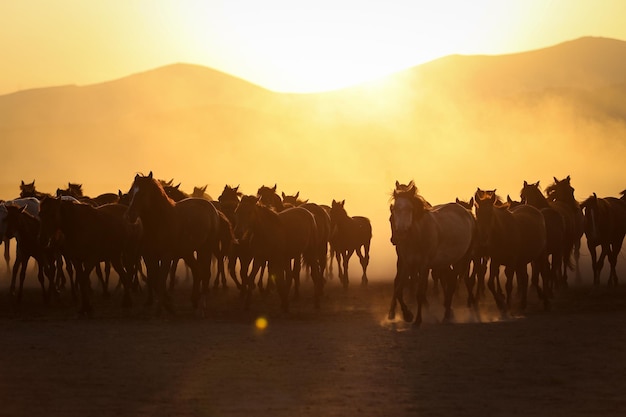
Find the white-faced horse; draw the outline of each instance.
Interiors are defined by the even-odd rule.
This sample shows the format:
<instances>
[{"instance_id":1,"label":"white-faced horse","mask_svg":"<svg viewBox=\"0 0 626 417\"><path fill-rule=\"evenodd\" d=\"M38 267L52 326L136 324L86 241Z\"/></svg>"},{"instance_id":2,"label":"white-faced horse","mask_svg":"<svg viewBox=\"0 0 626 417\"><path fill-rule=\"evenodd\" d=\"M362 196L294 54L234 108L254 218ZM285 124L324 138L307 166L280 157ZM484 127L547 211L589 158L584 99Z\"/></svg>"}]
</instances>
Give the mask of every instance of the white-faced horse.
<instances>
[{"instance_id":1,"label":"white-faced horse","mask_svg":"<svg viewBox=\"0 0 626 417\"><path fill-rule=\"evenodd\" d=\"M394 292L388 317L394 320L396 301L400 303L405 321L411 321L413 317L402 297L403 287L410 277L417 278L417 313L414 324L419 325L422 320L421 308L426 298L429 271L432 271L433 276L441 280L444 292L445 321L452 317L451 304L458 278L463 277L468 283L469 279L468 271L474 243L476 227L474 218L471 213L455 202L432 207L419 195L413 181L406 185L401 185L396 180L390 219L392 236L391 240L396 247L397 257L397 273L394 283Z\"/></svg>"}]
</instances>

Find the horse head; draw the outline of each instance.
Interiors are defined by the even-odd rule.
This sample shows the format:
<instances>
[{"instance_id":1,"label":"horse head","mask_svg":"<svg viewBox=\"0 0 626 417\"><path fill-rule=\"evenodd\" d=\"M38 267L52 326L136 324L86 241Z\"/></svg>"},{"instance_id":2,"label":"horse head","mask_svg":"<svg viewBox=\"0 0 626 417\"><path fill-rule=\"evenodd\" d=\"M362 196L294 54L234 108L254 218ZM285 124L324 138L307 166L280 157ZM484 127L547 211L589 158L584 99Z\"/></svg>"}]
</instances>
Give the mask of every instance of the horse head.
<instances>
[{"instance_id":1,"label":"horse head","mask_svg":"<svg viewBox=\"0 0 626 417\"><path fill-rule=\"evenodd\" d=\"M277 186L276 184L271 188L263 185L258 189L257 194L259 198L259 202L263 205L267 207L271 207L279 211L283 209L283 204L282 200L276 192Z\"/></svg>"},{"instance_id":2,"label":"horse head","mask_svg":"<svg viewBox=\"0 0 626 417\"><path fill-rule=\"evenodd\" d=\"M259 197L250 195L243 195L235 210L235 226L234 233L236 238L241 241L248 239L252 232L252 230L256 224L257 220L257 209L260 199Z\"/></svg>"},{"instance_id":3,"label":"horse head","mask_svg":"<svg viewBox=\"0 0 626 417\"><path fill-rule=\"evenodd\" d=\"M559 180L554 176L554 183L547 187L546 191L548 195L548 199L551 201L560 201L573 204L577 204L574 194L575 189L571 185L571 179L569 175L565 179Z\"/></svg>"}]
</instances>

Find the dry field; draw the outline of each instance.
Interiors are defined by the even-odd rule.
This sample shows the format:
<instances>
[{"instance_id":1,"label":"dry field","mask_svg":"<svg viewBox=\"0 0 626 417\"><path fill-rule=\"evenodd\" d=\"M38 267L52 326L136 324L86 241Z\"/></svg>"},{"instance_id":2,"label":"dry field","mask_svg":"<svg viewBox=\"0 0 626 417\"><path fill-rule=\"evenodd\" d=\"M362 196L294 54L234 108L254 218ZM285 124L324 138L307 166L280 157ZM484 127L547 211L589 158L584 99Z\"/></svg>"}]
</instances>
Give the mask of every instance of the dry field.
<instances>
[{"instance_id":1,"label":"dry field","mask_svg":"<svg viewBox=\"0 0 626 417\"><path fill-rule=\"evenodd\" d=\"M335 280L328 282L321 311L314 312L310 282L303 282L303 293L288 315L279 314L276 293L264 298L256 294L252 308L246 313L234 289L212 293L208 317L198 318L191 313L189 288L181 285L176 293L177 316L158 316L143 307L143 294L136 295L133 309L126 317L120 308L120 293L105 301L95 285L96 313L92 319L78 319L68 293L44 308L38 288L30 286L19 309L9 300L7 279L0 280L0 416L355 416L621 416L626 415L626 287L593 289L587 285L574 285L556 295L552 311L544 312L534 293L525 314L502 318L496 312L490 295L483 301L478 314L469 314L462 289L455 298L455 323L441 324L440 298L432 295L423 326L417 329L400 321L386 321L392 286L390 282L372 281L366 289L354 284L345 292ZM254 326L258 317L267 317L268 327L262 330Z\"/></svg>"}]
</instances>

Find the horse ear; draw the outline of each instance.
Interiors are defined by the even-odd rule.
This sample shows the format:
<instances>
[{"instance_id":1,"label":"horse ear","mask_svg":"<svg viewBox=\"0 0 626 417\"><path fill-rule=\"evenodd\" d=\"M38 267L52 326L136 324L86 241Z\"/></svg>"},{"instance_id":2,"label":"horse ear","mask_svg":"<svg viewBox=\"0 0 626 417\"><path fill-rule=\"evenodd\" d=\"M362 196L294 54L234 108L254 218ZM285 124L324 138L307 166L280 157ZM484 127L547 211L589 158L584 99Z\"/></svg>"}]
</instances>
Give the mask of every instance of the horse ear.
<instances>
[{"instance_id":1,"label":"horse ear","mask_svg":"<svg viewBox=\"0 0 626 417\"><path fill-rule=\"evenodd\" d=\"M495 203L496 201L496 196L495 191L494 193L490 195L490 199L492 203Z\"/></svg>"},{"instance_id":2,"label":"horse ear","mask_svg":"<svg viewBox=\"0 0 626 417\"><path fill-rule=\"evenodd\" d=\"M539 188L540 184L540 181L538 181L533 185L538 188Z\"/></svg>"},{"instance_id":3,"label":"horse ear","mask_svg":"<svg viewBox=\"0 0 626 417\"><path fill-rule=\"evenodd\" d=\"M286 196L284 192L281 192L282 200L283 198L283 201Z\"/></svg>"},{"instance_id":4,"label":"horse ear","mask_svg":"<svg viewBox=\"0 0 626 417\"><path fill-rule=\"evenodd\" d=\"M553 178L555 182L556 183L560 182L559 181L556 177L553 177Z\"/></svg>"},{"instance_id":5,"label":"horse ear","mask_svg":"<svg viewBox=\"0 0 626 417\"><path fill-rule=\"evenodd\" d=\"M400 184L398 180L396 180L395 183L395 187L398 188Z\"/></svg>"},{"instance_id":6,"label":"horse ear","mask_svg":"<svg viewBox=\"0 0 626 417\"><path fill-rule=\"evenodd\" d=\"M341 206L344 207L345 203L345 199L341 201Z\"/></svg>"},{"instance_id":7,"label":"horse ear","mask_svg":"<svg viewBox=\"0 0 626 417\"><path fill-rule=\"evenodd\" d=\"M472 206L474 205L474 197L471 197L469 201L469 205Z\"/></svg>"},{"instance_id":8,"label":"horse ear","mask_svg":"<svg viewBox=\"0 0 626 417\"><path fill-rule=\"evenodd\" d=\"M523 187L529 186L528 185L528 184L526 180L525 179L523 183Z\"/></svg>"},{"instance_id":9,"label":"horse ear","mask_svg":"<svg viewBox=\"0 0 626 417\"><path fill-rule=\"evenodd\" d=\"M307 199L303 201L303 205L304 204L308 203L309 199Z\"/></svg>"},{"instance_id":10,"label":"horse ear","mask_svg":"<svg viewBox=\"0 0 626 417\"><path fill-rule=\"evenodd\" d=\"M298 191L295 196L296 200L299 196L299 191Z\"/></svg>"},{"instance_id":11,"label":"horse ear","mask_svg":"<svg viewBox=\"0 0 626 417\"><path fill-rule=\"evenodd\" d=\"M123 195L122 191L119 189L118 190L118 197L120 197L120 199Z\"/></svg>"},{"instance_id":12,"label":"horse ear","mask_svg":"<svg viewBox=\"0 0 626 417\"><path fill-rule=\"evenodd\" d=\"M150 171L148 177L150 179L154 178L153 177L153 173L154 172Z\"/></svg>"},{"instance_id":13,"label":"horse ear","mask_svg":"<svg viewBox=\"0 0 626 417\"><path fill-rule=\"evenodd\" d=\"M507 202L510 203L512 202L512 200L509 194L507 194Z\"/></svg>"},{"instance_id":14,"label":"horse ear","mask_svg":"<svg viewBox=\"0 0 626 417\"><path fill-rule=\"evenodd\" d=\"M21 180L21 186L24 186L25 184L23 180Z\"/></svg>"},{"instance_id":15,"label":"horse ear","mask_svg":"<svg viewBox=\"0 0 626 417\"><path fill-rule=\"evenodd\" d=\"M271 190L275 192L276 192L277 186L276 182L274 186Z\"/></svg>"},{"instance_id":16,"label":"horse ear","mask_svg":"<svg viewBox=\"0 0 626 417\"><path fill-rule=\"evenodd\" d=\"M569 182L571 178L570 179L570 175L569 174L566 178L567 181Z\"/></svg>"}]
</instances>

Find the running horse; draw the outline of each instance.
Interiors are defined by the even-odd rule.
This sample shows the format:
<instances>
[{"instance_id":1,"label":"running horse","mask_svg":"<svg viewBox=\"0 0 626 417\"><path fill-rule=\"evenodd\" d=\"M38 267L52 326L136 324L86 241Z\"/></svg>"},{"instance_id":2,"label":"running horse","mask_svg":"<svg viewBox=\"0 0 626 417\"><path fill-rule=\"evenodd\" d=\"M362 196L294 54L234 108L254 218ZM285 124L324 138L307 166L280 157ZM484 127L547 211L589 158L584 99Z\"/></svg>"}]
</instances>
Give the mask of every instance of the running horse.
<instances>
[{"instance_id":1,"label":"running horse","mask_svg":"<svg viewBox=\"0 0 626 417\"><path fill-rule=\"evenodd\" d=\"M251 281L260 267L267 263L269 275L275 282L281 302L281 307L284 312L288 312L289 305L288 300L290 286L294 276L299 275L301 263L311 268L314 291L315 308L319 308L324 284L320 271L317 253L317 228L314 216L308 210L299 207L289 208L278 213L272 208L259 204L259 197L253 196L243 196L236 210L235 235L242 241L249 246L254 259L253 270L247 283L243 287L247 288L246 307L250 301L250 292L254 285Z\"/></svg>"},{"instance_id":2,"label":"running horse","mask_svg":"<svg viewBox=\"0 0 626 417\"><path fill-rule=\"evenodd\" d=\"M488 286L493 295L497 305L502 313L511 309L512 297L513 277L517 277L518 290L521 297L521 310L525 309L527 302L528 280L527 264L531 263L533 273L532 282L538 282L538 274L542 275L544 290L547 286L548 275L547 270L548 259L546 247L547 243L546 227L544 217L538 209L528 204L523 204L509 210L507 203L500 203L495 191L485 191L478 188L475 194L477 230L477 244L481 247L485 248L486 254L490 259ZM499 279L500 266L505 266L507 303L496 289L494 281ZM536 290L546 309L549 307L549 296L537 285Z\"/></svg>"},{"instance_id":3,"label":"running horse","mask_svg":"<svg viewBox=\"0 0 626 417\"><path fill-rule=\"evenodd\" d=\"M206 297L209 288L211 257L219 251L219 230L220 220L216 209L209 201L199 198L188 198L175 202L167 195L163 187L150 173L146 176L137 174L129 190L130 202L126 213L132 223L139 217L143 225L143 234L140 246L146 268L148 284L156 293L160 306L173 313L171 302L166 289L167 276L173 264L182 258L192 271L193 281L192 301L194 310L198 309L202 294L204 296L202 308L206 307ZM202 293L199 288L202 283Z\"/></svg>"},{"instance_id":4,"label":"running horse","mask_svg":"<svg viewBox=\"0 0 626 417\"><path fill-rule=\"evenodd\" d=\"M608 286L618 285L618 279L616 269L617 259L621 249L626 232L626 201L619 198L611 197L600 198L594 193L580 204L584 214L584 226L588 249L591 255L594 280L594 285L599 286L600 274L604 264L604 260L607 256L610 264L610 270ZM598 259L596 251L597 246L601 247L600 257Z\"/></svg>"},{"instance_id":5,"label":"running horse","mask_svg":"<svg viewBox=\"0 0 626 417\"><path fill-rule=\"evenodd\" d=\"M550 261L548 270L550 287L561 285L563 284L563 267L571 267L571 257L575 241L570 237L574 234L567 228L568 222L568 212L560 205L554 202L550 202L544 195L540 187L540 182L532 183L524 181L523 186L520 192L520 196L522 203L528 204L539 209L544 217L546 228L546 248ZM507 200L510 205L510 198Z\"/></svg>"},{"instance_id":6,"label":"running horse","mask_svg":"<svg viewBox=\"0 0 626 417\"><path fill-rule=\"evenodd\" d=\"M459 278L463 277L469 283L469 264L472 257L475 234L475 219L469 211L457 203L444 204L433 207L420 195L413 181L406 186L396 181L390 208L391 241L396 246L397 260L397 271L394 283L394 291L388 316L390 320L394 320L396 303L400 303L404 320L411 321L414 316L403 300L403 289L410 277L417 278L417 313L413 324L420 325L422 321L422 306L426 300L429 271L441 281L444 292L445 321L452 318L452 298Z\"/></svg>"},{"instance_id":7,"label":"running horse","mask_svg":"<svg viewBox=\"0 0 626 417\"><path fill-rule=\"evenodd\" d=\"M329 213L330 219L330 244L334 249L338 267L338 273L340 281L345 289L349 286L349 280L348 267L351 256L356 252L362 268L362 272L361 285L365 286L368 282L367 271L370 257L369 253L370 249L372 234L372 229L370 221L367 217L359 216L349 216L345 208L345 200L338 202L333 199Z\"/></svg>"},{"instance_id":8,"label":"running horse","mask_svg":"<svg viewBox=\"0 0 626 417\"><path fill-rule=\"evenodd\" d=\"M564 217L565 225L567 232L565 237L573 242L573 254L575 271L578 278L580 274L579 269L579 263L581 240L584 230L584 218L582 210L574 195L575 190L571 185L571 179L568 175L565 179L559 180L554 176L554 183L546 187L547 199L555 204L551 207L559 207L560 212L566 213ZM562 275L563 285L567 287L567 271L572 268L570 258L564 258L564 263Z\"/></svg>"},{"instance_id":9,"label":"running horse","mask_svg":"<svg viewBox=\"0 0 626 417\"><path fill-rule=\"evenodd\" d=\"M125 260L131 260L125 254L125 250L136 234L137 224L132 225L121 216L78 202L59 198L44 198L41 203L40 214L41 224L39 238L41 243L47 248L61 247L64 255L73 264L81 294L81 305L78 314L91 316L93 309L90 301L91 291L89 276L91 272L100 262L108 261L120 277L124 287L123 306L128 308L131 304L130 294L131 282Z\"/></svg>"}]
</instances>

